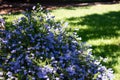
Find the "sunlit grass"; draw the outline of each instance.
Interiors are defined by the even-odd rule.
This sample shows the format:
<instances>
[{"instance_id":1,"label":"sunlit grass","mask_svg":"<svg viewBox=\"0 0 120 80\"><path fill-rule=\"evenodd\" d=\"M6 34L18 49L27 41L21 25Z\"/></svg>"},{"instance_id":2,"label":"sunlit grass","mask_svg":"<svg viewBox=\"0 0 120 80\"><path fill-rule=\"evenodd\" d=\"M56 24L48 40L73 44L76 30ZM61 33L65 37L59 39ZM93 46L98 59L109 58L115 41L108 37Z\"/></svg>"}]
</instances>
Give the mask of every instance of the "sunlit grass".
<instances>
[{"instance_id":1,"label":"sunlit grass","mask_svg":"<svg viewBox=\"0 0 120 80\"><path fill-rule=\"evenodd\" d=\"M120 59L120 4L112 4L110 5L99 5L83 7L79 7L61 8L57 9L52 11L52 14L55 15L57 20L61 20L66 21L69 23L69 27L73 29L78 28L79 30L77 32L80 37L82 37L82 40L85 41L93 46L93 54L97 56L100 56L108 58L108 60L105 65L108 67L112 67L114 71L115 75L115 76L114 80L119 80L120 78Z\"/></svg>"},{"instance_id":2,"label":"sunlit grass","mask_svg":"<svg viewBox=\"0 0 120 80\"><path fill-rule=\"evenodd\" d=\"M63 19L71 17L74 17L72 16L76 17L88 15L96 13L99 14L103 14L107 12L114 11L119 11L120 7L120 4L116 4L114 5L100 5L92 6L78 7L63 8L60 8L52 11L52 14L55 15L57 20L59 19Z\"/></svg>"},{"instance_id":3,"label":"sunlit grass","mask_svg":"<svg viewBox=\"0 0 120 80\"><path fill-rule=\"evenodd\" d=\"M17 13L19 14L11 14L3 15L6 21L9 22L13 21L21 17L22 16L24 15L22 14Z\"/></svg>"},{"instance_id":4,"label":"sunlit grass","mask_svg":"<svg viewBox=\"0 0 120 80\"><path fill-rule=\"evenodd\" d=\"M53 15L55 15L56 19L56 20L65 21L69 23L69 27L67 28L72 28L73 30L77 28L78 29L80 29L77 32L80 38L81 37L82 37L82 41L86 41L88 43L92 45L93 50L93 54L97 56L100 56L108 58L108 60L106 64L105 64L108 68L111 67L113 68L115 75L115 79L113 80L119 80L120 78L120 58L120 4L113 4L109 5L96 5L92 6L78 7L67 7L59 8L55 10L52 10L51 13ZM7 22L7 25L11 24L11 20L12 21L23 15L21 14L14 14L10 15L4 15L5 18Z\"/></svg>"},{"instance_id":5,"label":"sunlit grass","mask_svg":"<svg viewBox=\"0 0 120 80\"><path fill-rule=\"evenodd\" d=\"M118 45L119 47L120 43L120 37L116 38L112 37L114 38L106 39L102 38L98 39L93 39L86 41L89 43L95 46L104 45L113 45L111 44Z\"/></svg>"}]
</instances>

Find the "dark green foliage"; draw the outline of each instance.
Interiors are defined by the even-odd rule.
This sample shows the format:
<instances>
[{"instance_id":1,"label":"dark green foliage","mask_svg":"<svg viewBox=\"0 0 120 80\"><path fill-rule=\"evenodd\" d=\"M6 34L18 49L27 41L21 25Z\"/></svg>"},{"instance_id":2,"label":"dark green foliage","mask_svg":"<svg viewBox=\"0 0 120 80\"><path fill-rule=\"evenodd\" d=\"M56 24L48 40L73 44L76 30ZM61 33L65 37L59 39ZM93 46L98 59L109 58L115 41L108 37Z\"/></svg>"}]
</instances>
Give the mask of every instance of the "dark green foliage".
<instances>
[{"instance_id":1,"label":"dark green foliage","mask_svg":"<svg viewBox=\"0 0 120 80\"><path fill-rule=\"evenodd\" d=\"M68 2L66 3L73 2L104 2L115 1L113 0L0 0L2 1L15 2L31 2L38 3L36 2L46 3L50 3L53 2L51 3L55 2L53 3L60 2ZM116 0L116 1L117 1L118 0Z\"/></svg>"}]
</instances>

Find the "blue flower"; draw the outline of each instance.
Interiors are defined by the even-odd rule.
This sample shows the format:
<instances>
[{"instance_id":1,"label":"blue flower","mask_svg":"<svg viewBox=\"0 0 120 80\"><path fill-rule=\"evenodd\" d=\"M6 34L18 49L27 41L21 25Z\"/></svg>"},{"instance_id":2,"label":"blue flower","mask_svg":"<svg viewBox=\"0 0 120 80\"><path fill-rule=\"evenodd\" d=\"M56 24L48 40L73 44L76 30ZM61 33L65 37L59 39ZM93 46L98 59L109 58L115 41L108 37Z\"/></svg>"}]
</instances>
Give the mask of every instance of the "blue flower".
<instances>
[{"instance_id":1,"label":"blue flower","mask_svg":"<svg viewBox=\"0 0 120 80\"><path fill-rule=\"evenodd\" d=\"M12 50L11 53L16 53L16 50Z\"/></svg>"},{"instance_id":2,"label":"blue flower","mask_svg":"<svg viewBox=\"0 0 120 80\"><path fill-rule=\"evenodd\" d=\"M6 72L8 73L6 74L8 77L12 77L12 72L8 71L10 72Z\"/></svg>"},{"instance_id":3,"label":"blue flower","mask_svg":"<svg viewBox=\"0 0 120 80\"><path fill-rule=\"evenodd\" d=\"M48 76L47 77L46 72L37 72L38 79L39 78L41 78L46 79Z\"/></svg>"},{"instance_id":4,"label":"blue flower","mask_svg":"<svg viewBox=\"0 0 120 80\"><path fill-rule=\"evenodd\" d=\"M22 77L26 80L44 80L42 79L49 80L54 80L52 79L59 80L91 80L95 77L95 80L106 80L104 79L112 80L113 78L113 73L112 69L108 69L100 63L100 61L93 57L90 47L91 46L87 46L87 44L83 42L79 42L77 38L76 34L67 32L62 26L67 26L67 24L63 25L63 23L56 22L51 15L47 12L43 10L39 9L36 8L38 7L34 7L33 6L34 10L25 14L25 17L19 18L19 19L15 21L15 29L6 31L7 30L0 31L0 42L0 68L5 72L4 75L6 79L5 80L14 78L18 79ZM35 8L36 9L38 10L36 12ZM4 22L0 19L0 21Z\"/></svg>"}]
</instances>

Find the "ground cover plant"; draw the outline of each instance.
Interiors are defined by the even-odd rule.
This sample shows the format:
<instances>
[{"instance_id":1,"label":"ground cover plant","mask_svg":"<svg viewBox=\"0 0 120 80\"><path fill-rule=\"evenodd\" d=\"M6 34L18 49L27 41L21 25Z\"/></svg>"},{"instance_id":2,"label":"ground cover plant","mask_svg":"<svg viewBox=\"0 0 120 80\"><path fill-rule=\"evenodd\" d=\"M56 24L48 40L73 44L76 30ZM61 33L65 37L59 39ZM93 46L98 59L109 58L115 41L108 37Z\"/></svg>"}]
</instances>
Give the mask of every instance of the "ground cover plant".
<instances>
[{"instance_id":1,"label":"ground cover plant","mask_svg":"<svg viewBox=\"0 0 120 80\"><path fill-rule=\"evenodd\" d=\"M91 51L90 46L85 43L81 42L77 36L77 35L70 33L65 29L66 25L66 24L61 23L54 20L54 16L50 16L48 12L44 10L40 7L36 8L34 5L33 10L33 11L25 13L24 12L24 16L14 21L14 24L11 24L12 29L0 30L0 67L1 73L0 75L6 80L6 79L31 80L78 80L112 80L113 78L113 73L112 69L108 69L104 66L101 64L101 60L93 56ZM4 23L4 21L1 17L1 22Z\"/></svg>"}]
</instances>

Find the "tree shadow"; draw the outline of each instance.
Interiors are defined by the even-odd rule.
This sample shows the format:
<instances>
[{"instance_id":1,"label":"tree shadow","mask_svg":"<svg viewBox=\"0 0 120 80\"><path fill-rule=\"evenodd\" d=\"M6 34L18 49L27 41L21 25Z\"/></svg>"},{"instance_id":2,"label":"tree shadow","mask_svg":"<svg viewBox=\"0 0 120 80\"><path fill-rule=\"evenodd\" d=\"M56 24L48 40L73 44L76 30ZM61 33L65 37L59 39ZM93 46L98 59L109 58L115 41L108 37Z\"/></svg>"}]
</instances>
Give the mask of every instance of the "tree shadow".
<instances>
[{"instance_id":1,"label":"tree shadow","mask_svg":"<svg viewBox=\"0 0 120 80\"><path fill-rule=\"evenodd\" d=\"M104 38L119 37L120 35L120 34L117 33L117 31L120 31L120 11L116 12L111 12L103 14L94 14L81 17L73 17L65 19L69 22L69 24L72 26L83 26L87 25L88 28L84 30L80 30L76 33L78 33L80 37L82 37L84 41L86 41L90 39L95 39Z\"/></svg>"},{"instance_id":2,"label":"tree shadow","mask_svg":"<svg viewBox=\"0 0 120 80\"><path fill-rule=\"evenodd\" d=\"M83 29L79 29L77 32L80 37L82 37L83 42L84 41L101 39L107 39L116 38L120 37L120 11L112 11L114 12L110 12L103 14L94 14L81 17L75 17L67 18L66 20L69 22L70 26L79 26L77 27L81 26L82 27L87 26L87 28ZM106 45L104 44L100 45L96 46L98 45L93 45L93 53L95 56L99 56L111 58L112 59L105 64L108 67L113 67L111 68L115 69L114 65L118 64L118 59L120 55L120 43L116 44L106 44Z\"/></svg>"},{"instance_id":3,"label":"tree shadow","mask_svg":"<svg viewBox=\"0 0 120 80\"><path fill-rule=\"evenodd\" d=\"M63 9L72 10L76 10L77 7L81 7L81 9L88 9L92 6L88 5L82 6L72 6L74 5L70 6L63 7Z\"/></svg>"},{"instance_id":4,"label":"tree shadow","mask_svg":"<svg viewBox=\"0 0 120 80\"><path fill-rule=\"evenodd\" d=\"M82 17L72 17L65 20L69 21L70 25L73 26L77 26L81 25L82 26L87 25L88 27L87 29L83 30L81 30L81 29L77 32L80 37L82 37L83 42L84 41L87 41L93 39L108 38L116 37L120 37L120 34L117 33L117 31L120 31L120 11L116 12L111 12L103 14L102 15L98 14L89 15ZM112 67L114 70L115 72L114 65L116 65L118 62L118 58L120 55L120 45L117 45L112 44L108 45L103 45L95 46L91 47L93 48L93 55L97 56L108 57L113 59L111 60L107 63L104 64L108 67ZM6 26L10 26L6 28L8 29L14 29L11 27L13 27L11 22L7 22L9 23L6 23ZM12 15L16 16L14 15L18 15L21 13L14 13L16 14L12 14ZM6 18L7 20L7 17Z\"/></svg>"},{"instance_id":5,"label":"tree shadow","mask_svg":"<svg viewBox=\"0 0 120 80\"><path fill-rule=\"evenodd\" d=\"M113 68L116 73L116 68L115 70L114 66L119 63L118 60L118 59L120 55L120 45L115 45L111 44L113 45L103 45L95 46L91 47L93 48L93 55L100 57L98 56L100 56L104 58L107 57L111 59L106 63L103 64L107 66L108 67L109 67Z\"/></svg>"}]
</instances>

